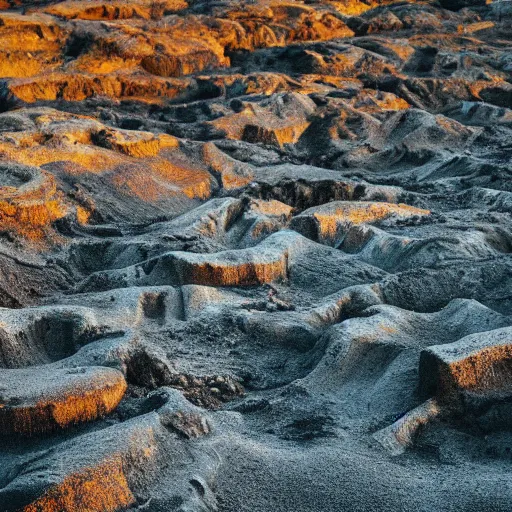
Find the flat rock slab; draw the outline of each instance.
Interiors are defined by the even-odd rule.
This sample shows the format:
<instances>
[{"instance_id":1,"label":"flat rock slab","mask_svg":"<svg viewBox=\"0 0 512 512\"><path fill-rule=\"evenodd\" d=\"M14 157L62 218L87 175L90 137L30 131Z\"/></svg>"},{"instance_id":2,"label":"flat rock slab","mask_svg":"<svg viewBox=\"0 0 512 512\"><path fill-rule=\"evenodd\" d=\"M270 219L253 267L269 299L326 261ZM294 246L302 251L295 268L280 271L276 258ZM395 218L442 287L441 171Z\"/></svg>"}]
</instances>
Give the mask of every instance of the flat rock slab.
<instances>
[{"instance_id":1,"label":"flat rock slab","mask_svg":"<svg viewBox=\"0 0 512 512\"><path fill-rule=\"evenodd\" d=\"M501 329L470 335L450 344L432 346L422 352L420 360L420 389L426 395L436 394L441 395L449 394L455 391L464 391L485 392L508 389L512 389L512 330L509 326Z\"/></svg>"},{"instance_id":2,"label":"flat rock slab","mask_svg":"<svg viewBox=\"0 0 512 512\"><path fill-rule=\"evenodd\" d=\"M58 369L51 365L39 367L3 370L0 373L0 433L7 434L33 435L67 427L71 425L96 419L112 411L117 405L123 396L127 386L122 373L114 369L98 367Z\"/></svg>"}]
</instances>

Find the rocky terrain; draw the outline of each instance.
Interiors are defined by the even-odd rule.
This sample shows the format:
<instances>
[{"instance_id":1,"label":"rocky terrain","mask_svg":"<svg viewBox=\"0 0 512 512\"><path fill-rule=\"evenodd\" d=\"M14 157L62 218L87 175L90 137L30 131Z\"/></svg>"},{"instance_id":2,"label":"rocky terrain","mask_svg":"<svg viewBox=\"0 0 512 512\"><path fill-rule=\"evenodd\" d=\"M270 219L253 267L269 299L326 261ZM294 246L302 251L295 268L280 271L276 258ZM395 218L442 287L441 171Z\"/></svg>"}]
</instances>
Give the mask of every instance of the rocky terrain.
<instances>
[{"instance_id":1,"label":"rocky terrain","mask_svg":"<svg viewBox=\"0 0 512 512\"><path fill-rule=\"evenodd\" d=\"M512 7L511 1L271 0L67 0L60 2L0 0L0 512L147 512L510 511L512 500Z\"/></svg>"}]
</instances>

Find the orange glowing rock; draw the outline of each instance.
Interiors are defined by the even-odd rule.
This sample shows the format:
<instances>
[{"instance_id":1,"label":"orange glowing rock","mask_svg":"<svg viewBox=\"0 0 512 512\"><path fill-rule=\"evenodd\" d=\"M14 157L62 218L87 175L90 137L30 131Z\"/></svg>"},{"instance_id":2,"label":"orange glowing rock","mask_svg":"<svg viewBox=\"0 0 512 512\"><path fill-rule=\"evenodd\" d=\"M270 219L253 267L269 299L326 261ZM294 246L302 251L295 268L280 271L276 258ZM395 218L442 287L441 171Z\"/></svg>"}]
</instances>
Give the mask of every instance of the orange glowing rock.
<instances>
[{"instance_id":1,"label":"orange glowing rock","mask_svg":"<svg viewBox=\"0 0 512 512\"><path fill-rule=\"evenodd\" d=\"M170 252L136 265L119 270L96 272L83 281L78 288L80 292L134 286L186 285L193 284L208 286L252 286L279 280L285 280L288 276L290 258L301 251L308 242L303 236L291 231L280 231L269 236L255 246L238 250L228 250L207 254L178 251Z\"/></svg>"},{"instance_id":2,"label":"orange glowing rock","mask_svg":"<svg viewBox=\"0 0 512 512\"><path fill-rule=\"evenodd\" d=\"M286 219L290 219L294 208L288 205L276 200L271 200L267 201L255 199L250 202L250 211L254 213L272 217L282 217Z\"/></svg>"},{"instance_id":3,"label":"orange glowing rock","mask_svg":"<svg viewBox=\"0 0 512 512\"><path fill-rule=\"evenodd\" d=\"M119 371L108 368L94 367L67 369L58 369L50 365L25 369L8 369L0 371L0 380L2 391L0 414L0 433L5 434L19 434L29 436L96 419L111 412L117 405L123 396L127 386L123 376Z\"/></svg>"},{"instance_id":4,"label":"orange glowing rock","mask_svg":"<svg viewBox=\"0 0 512 512\"><path fill-rule=\"evenodd\" d=\"M204 258L185 258L177 261L177 266L185 284L199 284L207 286L247 286L260 284L286 278L286 254L280 254L265 256L247 255L246 261L236 262L231 262L228 254L224 260L222 256L215 260Z\"/></svg>"},{"instance_id":5,"label":"orange glowing rock","mask_svg":"<svg viewBox=\"0 0 512 512\"><path fill-rule=\"evenodd\" d=\"M10 480L0 491L0 502L10 510L17 510L21 512L43 512L106 511L111 512L123 510L136 502L134 490L144 474L152 471L160 453L160 449L168 433L162 425L159 415L154 412L113 426L73 437L59 444L59 450L49 450L42 456L28 461L20 471L10 476Z\"/></svg>"},{"instance_id":6,"label":"orange glowing rock","mask_svg":"<svg viewBox=\"0 0 512 512\"><path fill-rule=\"evenodd\" d=\"M153 22L151 31L147 31L147 22L140 19L151 17L150 11L153 5L158 10L158 3L146 4L147 13L135 14L134 18L128 23L117 22L103 25L97 30L86 24L80 25L91 43L82 48L77 58L65 65L62 70L84 73L111 73L117 71L145 72L162 77L179 77L206 70L227 67L231 61L225 54L225 45L230 36L224 42L212 25L197 17L166 17L164 22ZM119 14L122 18L128 16L132 7L125 8L122 14L121 9L109 4L103 12L106 16ZM62 9L62 4L58 4L51 11ZM161 4L160 8L165 12L166 6Z\"/></svg>"},{"instance_id":7,"label":"orange glowing rock","mask_svg":"<svg viewBox=\"0 0 512 512\"><path fill-rule=\"evenodd\" d=\"M182 284L199 284L207 286L250 286L287 278L288 268L288 261L291 252L295 250L301 242L302 237L294 233L286 233L282 232L268 238L258 246L237 251L227 251L211 254L174 253L172 257L174 268Z\"/></svg>"},{"instance_id":8,"label":"orange glowing rock","mask_svg":"<svg viewBox=\"0 0 512 512\"><path fill-rule=\"evenodd\" d=\"M17 13L0 13L0 23L2 27L0 34L0 77L28 77L48 72L58 68L63 62L61 51L67 36L67 31L55 20L48 16L40 14L24 15Z\"/></svg>"},{"instance_id":9,"label":"orange glowing rock","mask_svg":"<svg viewBox=\"0 0 512 512\"><path fill-rule=\"evenodd\" d=\"M178 139L166 134L155 134L139 131L115 130L93 119L43 108L43 109L19 109L15 115L8 114L0 115L0 122L21 123L26 129L0 133L0 150L7 162L2 171L7 186L0 188L0 228L15 233L21 238L41 242L41 248L53 239L62 243L62 237L56 237L53 225L56 220L66 217L81 224L86 223L98 208L96 194L76 193L66 195L63 180L68 183L79 183L88 176L95 175L111 186L111 194L142 200L160 210L176 198L183 197L189 200L209 198L216 185L214 178L201 162L189 158L180 151Z\"/></svg>"},{"instance_id":10,"label":"orange glowing rock","mask_svg":"<svg viewBox=\"0 0 512 512\"><path fill-rule=\"evenodd\" d=\"M228 155L220 150L212 141L203 145L203 158L213 172L219 175L222 182L222 186L227 190L233 190L244 186L250 183L254 179L254 174L250 165L241 162L232 158Z\"/></svg>"},{"instance_id":11,"label":"orange glowing rock","mask_svg":"<svg viewBox=\"0 0 512 512\"><path fill-rule=\"evenodd\" d=\"M409 217L430 215L430 211L403 204L397 204L381 202L346 202L342 201L330 203L304 211L292 220L292 227L300 232L324 243L334 244L341 234L346 232L350 226L374 223L392 217L400 219L405 219Z\"/></svg>"},{"instance_id":12,"label":"orange glowing rock","mask_svg":"<svg viewBox=\"0 0 512 512\"><path fill-rule=\"evenodd\" d=\"M383 110L402 110L407 109L411 106L408 102L392 93L388 93L380 91L375 91L367 89L363 89L357 96L351 99L350 104L355 108L362 112L371 113L381 112Z\"/></svg>"},{"instance_id":13,"label":"orange glowing rock","mask_svg":"<svg viewBox=\"0 0 512 512\"><path fill-rule=\"evenodd\" d=\"M19 100L26 103L33 103L37 101L54 101L58 99L63 99L69 101L79 101L96 96L102 96L119 99L126 98L135 98L140 99L145 98L146 103L159 98L173 98L185 92L192 80L179 80L167 78L158 78L143 75L113 74L102 75L65 73L59 71L48 75L30 78L9 80L7 85L9 101Z\"/></svg>"},{"instance_id":14,"label":"orange glowing rock","mask_svg":"<svg viewBox=\"0 0 512 512\"><path fill-rule=\"evenodd\" d=\"M67 33L53 17L39 13L24 15L13 12L0 12L0 22L2 26L2 30L0 33L0 47L2 51L10 51L37 52L45 51L50 52L55 52L59 51L64 43Z\"/></svg>"},{"instance_id":15,"label":"orange glowing rock","mask_svg":"<svg viewBox=\"0 0 512 512\"><path fill-rule=\"evenodd\" d=\"M401 418L391 425L375 433L373 436L391 455L395 456L403 454L413 443L415 436L420 428L431 422L441 415L441 410L438 403L433 398L429 400L408 412Z\"/></svg>"},{"instance_id":16,"label":"orange glowing rock","mask_svg":"<svg viewBox=\"0 0 512 512\"><path fill-rule=\"evenodd\" d=\"M363 1L357 0L329 0L329 3L333 5L336 9L336 10L344 15L351 16L359 15L365 12L374 8L379 7L385 4L392 4L397 0L367 0Z\"/></svg>"},{"instance_id":17,"label":"orange glowing rock","mask_svg":"<svg viewBox=\"0 0 512 512\"><path fill-rule=\"evenodd\" d=\"M238 139L254 143L260 143L282 147L283 145L296 143L310 124L308 117L314 110L314 103L305 96L294 93L287 93L273 98L265 102L261 106L249 104L245 105L240 112L226 116L212 122L215 127L225 132L227 137L233 139Z\"/></svg>"},{"instance_id":18,"label":"orange glowing rock","mask_svg":"<svg viewBox=\"0 0 512 512\"><path fill-rule=\"evenodd\" d=\"M152 0L137 0L129 3L118 1L107 2L99 0L84 2L70 0L51 5L43 9L48 13L63 18L70 19L93 20L120 20L136 18L153 19L160 17L164 13L178 12L187 8L189 4L184 0L164 0L156 2Z\"/></svg>"},{"instance_id":19,"label":"orange glowing rock","mask_svg":"<svg viewBox=\"0 0 512 512\"><path fill-rule=\"evenodd\" d=\"M118 456L110 458L91 468L82 469L64 479L60 484L49 489L37 500L23 508L20 512L71 512L76 510L114 512L135 503L135 498L128 485L124 471L123 457Z\"/></svg>"},{"instance_id":20,"label":"orange glowing rock","mask_svg":"<svg viewBox=\"0 0 512 512\"><path fill-rule=\"evenodd\" d=\"M56 182L50 174L36 168L14 165L4 165L0 170L5 185L0 188L0 227L5 230L14 232L23 238L35 241L41 241L51 235L51 224L56 220L61 218L68 213L68 208L62 196L57 190Z\"/></svg>"},{"instance_id":21,"label":"orange glowing rock","mask_svg":"<svg viewBox=\"0 0 512 512\"><path fill-rule=\"evenodd\" d=\"M156 202L164 200L170 196L177 196L183 194L191 199L197 198L206 199L210 196L214 183L212 176L205 170L198 167L191 167L183 165L179 162L173 162L163 158L148 160L145 168L137 167L120 169L112 176L110 181L115 188L128 195L137 197L147 202Z\"/></svg>"},{"instance_id":22,"label":"orange glowing rock","mask_svg":"<svg viewBox=\"0 0 512 512\"><path fill-rule=\"evenodd\" d=\"M466 391L478 393L484 393L493 391L509 393L512 388L511 374L512 346L512 335L510 327L471 335L449 344L432 346L422 352L420 360L420 389L425 396L431 396L435 394L445 398L457 392Z\"/></svg>"},{"instance_id":23,"label":"orange glowing rock","mask_svg":"<svg viewBox=\"0 0 512 512\"><path fill-rule=\"evenodd\" d=\"M296 41L319 41L354 36L353 32L342 20L327 12L319 12L312 7L292 2L271 2L266 5L249 5L241 9L239 7L231 10L226 13L229 18L237 21L243 27L246 47L259 48L263 47L280 46Z\"/></svg>"},{"instance_id":24,"label":"orange glowing rock","mask_svg":"<svg viewBox=\"0 0 512 512\"><path fill-rule=\"evenodd\" d=\"M180 252L170 253L160 258L154 266L150 261L148 266L152 269L148 276L142 280L161 282L167 284L174 282L181 284L198 284L208 286L250 286L287 278L288 251L286 247L274 247L270 244L264 244L253 248L236 251L224 251L213 254L199 254ZM107 281L101 276L94 276L84 283L84 290L90 285L94 286L97 278ZM141 271L134 270L137 275Z\"/></svg>"},{"instance_id":25,"label":"orange glowing rock","mask_svg":"<svg viewBox=\"0 0 512 512\"><path fill-rule=\"evenodd\" d=\"M156 135L148 132L120 130L113 130L104 129L92 135L97 145L123 153L130 156L140 158L157 156L164 149L176 148L180 147L177 138L164 134Z\"/></svg>"}]
</instances>

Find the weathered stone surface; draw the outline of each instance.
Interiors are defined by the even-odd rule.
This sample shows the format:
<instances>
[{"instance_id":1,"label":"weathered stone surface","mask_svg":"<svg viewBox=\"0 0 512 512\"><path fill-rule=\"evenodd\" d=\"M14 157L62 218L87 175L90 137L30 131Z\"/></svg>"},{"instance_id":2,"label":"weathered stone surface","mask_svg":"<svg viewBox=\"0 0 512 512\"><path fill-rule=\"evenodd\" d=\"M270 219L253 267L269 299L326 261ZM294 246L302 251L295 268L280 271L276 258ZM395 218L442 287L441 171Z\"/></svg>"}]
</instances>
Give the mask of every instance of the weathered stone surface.
<instances>
[{"instance_id":1,"label":"weathered stone surface","mask_svg":"<svg viewBox=\"0 0 512 512\"><path fill-rule=\"evenodd\" d=\"M404 219L429 215L429 211L401 204L360 202L334 202L309 209L294 217L290 227L307 236L324 243L333 244L347 233L350 227L365 224L374 224L389 218Z\"/></svg>"},{"instance_id":2,"label":"weathered stone surface","mask_svg":"<svg viewBox=\"0 0 512 512\"><path fill-rule=\"evenodd\" d=\"M62 1L0 0L0 437L0 511L117 511L118 510L237 512L361 510L509 512L512 495L507 477L511 443L510 345L512 268L511 192L512 80L510 2L351 0L208 0Z\"/></svg>"},{"instance_id":3,"label":"weathered stone surface","mask_svg":"<svg viewBox=\"0 0 512 512\"><path fill-rule=\"evenodd\" d=\"M464 391L477 392L510 391L511 381L511 332L509 327L468 336L450 344L440 345L431 347L422 353L420 363L420 383L423 394L437 394L441 396Z\"/></svg>"},{"instance_id":4,"label":"weathered stone surface","mask_svg":"<svg viewBox=\"0 0 512 512\"><path fill-rule=\"evenodd\" d=\"M153 413L117 426L81 436L71 442L63 443L58 453L48 455L43 461L29 460L26 468L12 479L0 492L0 498L5 510L42 511L60 510L69 511L80 509L87 510L117 510L137 503L132 489L144 471L148 471L158 455L163 433L157 414Z\"/></svg>"},{"instance_id":5,"label":"weathered stone surface","mask_svg":"<svg viewBox=\"0 0 512 512\"><path fill-rule=\"evenodd\" d=\"M212 254L202 254L182 252L168 253L138 265L117 270L92 274L86 281L80 284L80 291L97 291L130 286L182 284L196 284L208 286L248 286L286 279L288 271L288 262L292 252L298 252L304 244L305 239L295 232L279 232L269 237L256 247L239 250L225 251Z\"/></svg>"},{"instance_id":6,"label":"weathered stone surface","mask_svg":"<svg viewBox=\"0 0 512 512\"><path fill-rule=\"evenodd\" d=\"M395 456L403 454L407 448L413 444L414 438L420 428L424 426L436 418L440 415L440 407L432 398L406 414L404 416L388 427L377 432L373 436L391 455Z\"/></svg>"},{"instance_id":7,"label":"weathered stone surface","mask_svg":"<svg viewBox=\"0 0 512 512\"><path fill-rule=\"evenodd\" d=\"M29 436L50 431L59 428L65 428L78 423L94 420L111 412L117 405L123 396L126 389L126 383L121 373L115 370L97 367L58 369L51 366L27 369L16 369L0 370L1 399L0 416L1 431L2 435L17 434Z\"/></svg>"}]
</instances>

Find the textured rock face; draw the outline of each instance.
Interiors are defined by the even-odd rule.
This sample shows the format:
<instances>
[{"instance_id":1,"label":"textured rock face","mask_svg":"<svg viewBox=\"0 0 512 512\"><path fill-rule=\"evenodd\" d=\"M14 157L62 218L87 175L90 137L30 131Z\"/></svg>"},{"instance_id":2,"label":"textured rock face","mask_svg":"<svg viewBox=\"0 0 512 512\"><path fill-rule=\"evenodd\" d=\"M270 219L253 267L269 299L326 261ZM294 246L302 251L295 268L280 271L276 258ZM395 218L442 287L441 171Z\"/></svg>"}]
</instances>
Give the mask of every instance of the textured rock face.
<instances>
[{"instance_id":1,"label":"textured rock face","mask_svg":"<svg viewBox=\"0 0 512 512\"><path fill-rule=\"evenodd\" d=\"M126 383L121 373L116 370L105 368L87 368L57 369L47 366L24 369L3 370L0 376L2 389L2 402L0 410L0 422L3 435L14 434L33 435L59 428L64 428L77 423L94 420L111 412L118 404L126 389Z\"/></svg>"},{"instance_id":2,"label":"textured rock face","mask_svg":"<svg viewBox=\"0 0 512 512\"><path fill-rule=\"evenodd\" d=\"M468 511L509 512L512 495L509 478L512 443L512 51L512 12L509 1L451 0L432 2L377 0L206 0L66 1L0 0L0 512L175 512Z\"/></svg>"},{"instance_id":3,"label":"textured rock face","mask_svg":"<svg viewBox=\"0 0 512 512\"><path fill-rule=\"evenodd\" d=\"M511 348L510 344L511 336L510 329L505 328L500 330L496 330L486 336L472 335L450 344L431 347L423 353L420 362L420 375L424 392L427 393L450 394L457 391L468 391L479 392L508 390L510 386L509 380L511 375Z\"/></svg>"},{"instance_id":4,"label":"textured rock face","mask_svg":"<svg viewBox=\"0 0 512 512\"><path fill-rule=\"evenodd\" d=\"M335 245L337 240L349 234L352 227L367 224L372 224L389 218L400 219L416 218L429 215L430 211L401 204L395 204L380 202L360 202L334 202L309 209L294 217L291 225L298 231L306 235L308 234L314 239L326 244Z\"/></svg>"}]
</instances>

